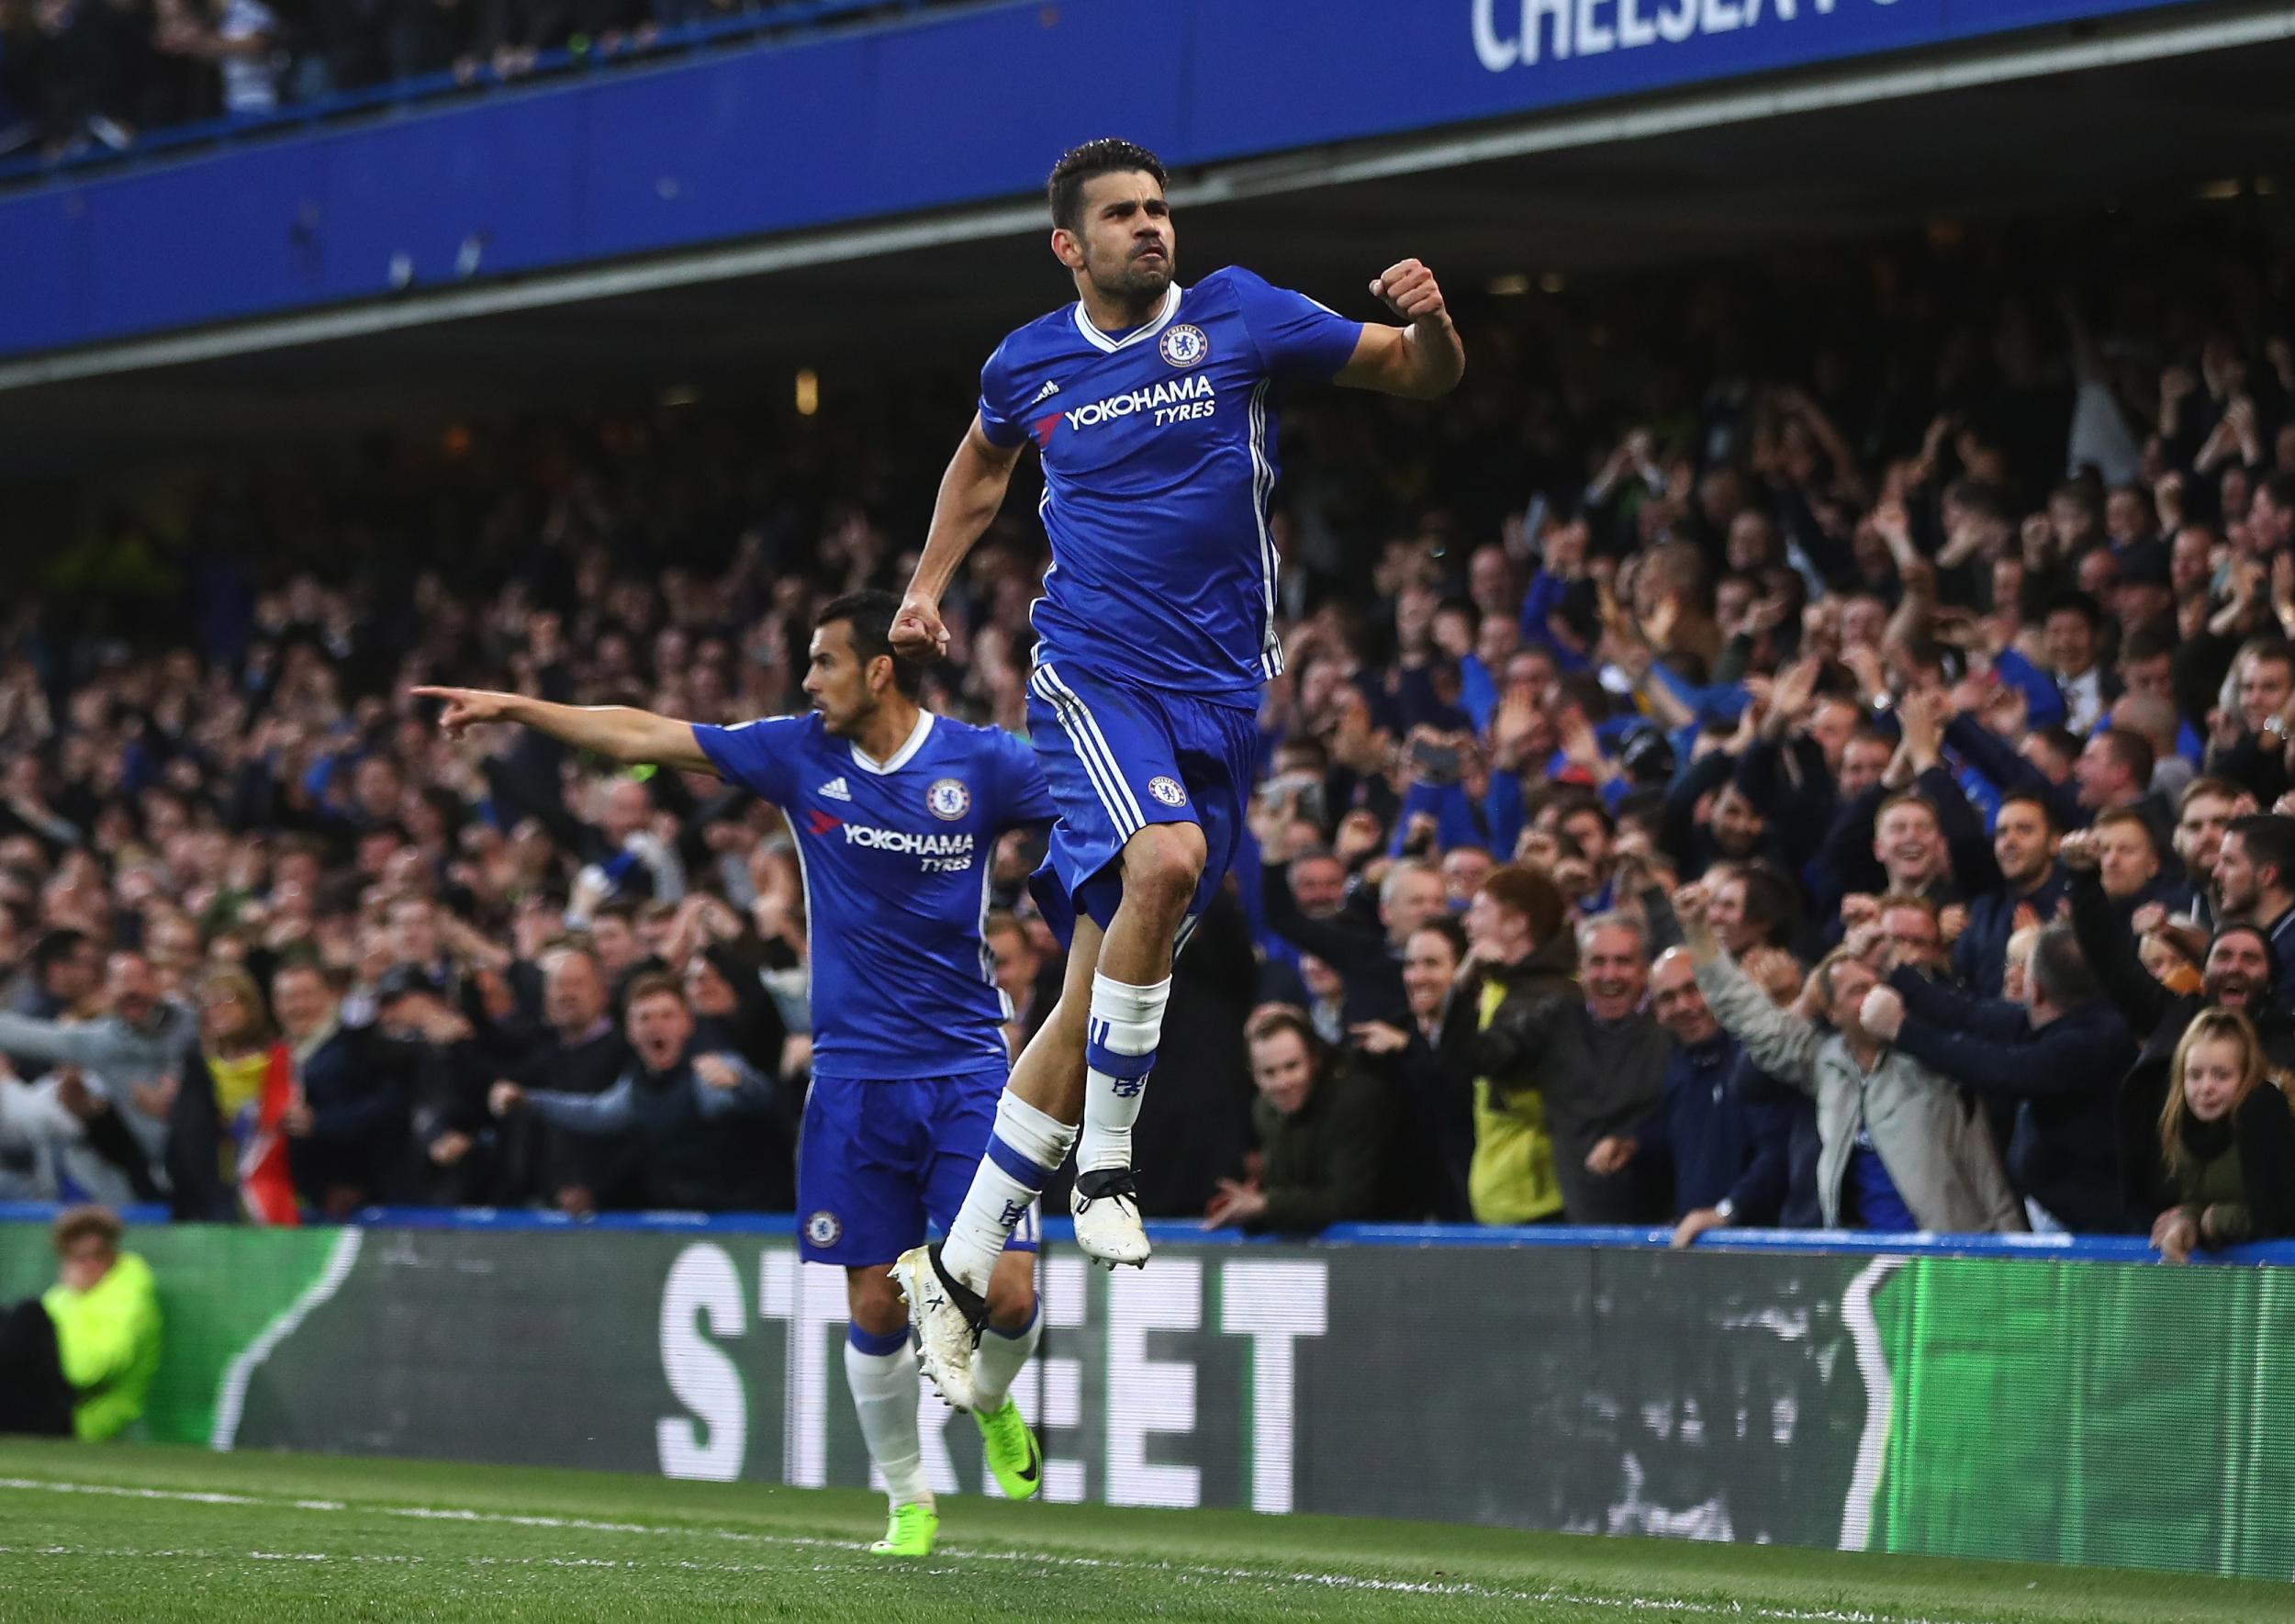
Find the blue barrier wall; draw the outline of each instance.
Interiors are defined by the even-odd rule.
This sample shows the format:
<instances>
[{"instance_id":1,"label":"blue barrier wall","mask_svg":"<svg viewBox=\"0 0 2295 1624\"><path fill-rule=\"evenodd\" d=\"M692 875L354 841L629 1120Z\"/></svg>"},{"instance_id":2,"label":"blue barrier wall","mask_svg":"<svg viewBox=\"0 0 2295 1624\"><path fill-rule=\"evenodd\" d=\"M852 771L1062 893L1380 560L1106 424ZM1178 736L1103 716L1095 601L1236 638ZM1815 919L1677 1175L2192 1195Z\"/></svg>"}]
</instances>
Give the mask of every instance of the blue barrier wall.
<instances>
[{"instance_id":1,"label":"blue barrier wall","mask_svg":"<svg viewBox=\"0 0 2295 1624\"><path fill-rule=\"evenodd\" d=\"M403 112L382 121L259 140L95 181L62 181L0 198L0 354L18 354L377 297L394 289L396 263L421 287L458 281L466 244L478 248L478 279L1032 193L1054 153L1079 140L1121 130L1183 165L1506 116L1959 40L2049 23L2198 4L2198 0L1419 0L1405 9L1371 0L1024 0L863 33L820 38Z\"/></svg>"},{"instance_id":2,"label":"blue barrier wall","mask_svg":"<svg viewBox=\"0 0 2295 1624\"><path fill-rule=\"evenodd\" d=\"M1696 1244L1701 1251L1788 1252L2122 1262L2162 1261L2147 1241L2133 1237L2052 1235L1937 1235L1870 1231L1726 1229L1708 1231ZM793 1238L799 1231L796 1216L784 1214L608 1213L579 1220L540 1209L373 1207L357 1215L357 1227L507 1232L640 1232L681 1235L759 1235ZM1669 1249L1672 1230L1546 1225L1517 1227L1432 1225L1340 1224L1327 1229L1313 1245L1432 1249ZM1255 1247L1298 1243L1232 1230L1206 1232L1190 1221L1149 1221L1145 1227L1157 1245ZM2195 1254L2194 1264L2295 1267L2295 1241L2273 1241ZM60 1204L0 1202L0 1224L48 1224L64 1209ZM166 1207L132 1205L118 1210L130 1226L166 1226L170 1218ZM1073 1244L1072 1222L1050 1217L1041 1226L1047 1242L1062 1247Z\"/></svg>"}]
</instances>

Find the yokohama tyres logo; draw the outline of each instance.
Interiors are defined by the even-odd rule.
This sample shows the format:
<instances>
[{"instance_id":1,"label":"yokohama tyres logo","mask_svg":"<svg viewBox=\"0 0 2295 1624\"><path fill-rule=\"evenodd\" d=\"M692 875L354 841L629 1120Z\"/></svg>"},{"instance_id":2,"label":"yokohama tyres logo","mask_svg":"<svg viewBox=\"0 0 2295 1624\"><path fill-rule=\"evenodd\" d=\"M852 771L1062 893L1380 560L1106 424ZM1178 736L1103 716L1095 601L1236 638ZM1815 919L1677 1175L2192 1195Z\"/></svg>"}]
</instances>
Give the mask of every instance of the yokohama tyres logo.
<instances>
[{"instance_id":1,"label":"yokohama tyres logo","mask_svg":"<svg viewBox=\"0 0 2295 1624\"><path fill-rule=\"evenodd\" d=\"M1039 445L1047 445L1062 424L1078 432L1114 420L1151 412L1157 428L1174 421L1211 416L1215 409L1215 392L1210 376L1195 372L1181 378L1164 381L1036 419L1033 428Z\"/></svg>"}]
</instances>

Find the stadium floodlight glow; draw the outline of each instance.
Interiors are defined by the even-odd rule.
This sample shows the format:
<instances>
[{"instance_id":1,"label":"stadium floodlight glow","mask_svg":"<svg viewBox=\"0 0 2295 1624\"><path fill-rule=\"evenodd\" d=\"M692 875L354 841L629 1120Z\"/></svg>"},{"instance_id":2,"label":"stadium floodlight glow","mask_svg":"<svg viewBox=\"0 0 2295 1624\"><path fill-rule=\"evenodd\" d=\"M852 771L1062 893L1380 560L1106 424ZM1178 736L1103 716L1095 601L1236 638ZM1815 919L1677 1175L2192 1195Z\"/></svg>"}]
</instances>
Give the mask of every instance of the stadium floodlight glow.
<instances>
[{"instance_id":1,"label":"stadium floodlight glow","mask_svg":"<svg viewBox=\"0 0 2295 1624\"><path fill-rule=\"evenodd\" d=\"M794 404L797 414L810 418L817 413L820 405L819 380L816 373L811 368L802 368L796 373L794 383Z\"/></svg>"},{"instance_id":2,"label":"stadium floodlight glow","mask_svg":"<svg viewBox=\"0 0 2295 1624\"><path fill-rule=\"evenodd\" d=\"M698 403L700 398L698 390L689 385L674 385L664 387L660 397L660 405L666 409L689 407Z\"/></svg>"},{"instance_id":3,"label":"stadium floodlight glow","mask_svg":"<svg viewBox=\"0 0 2295 1624\"><path fill-rule=\"evenodd\" d=\"M2223 179L2205 183L2199 189L2198 196L2200 200L2216 201L2234 200L2242 194L2242 183L2236 179Z\"/></svg>"},{"instance_id":4,"label":"stadium floodlight glow","mask_svg":"<svg viewBox=\"0 0 2295 1624\"><path fill-rule=\"evenodd\" d=\"M1494 297L1517 297L1527 295L1532 288L1532 279L1525 273L1509 273L1492 277L1487 285L1487 292Z\"/></svg>"},{"instance_id":5,"label":"stadium floodlight glow","mask_svg":"<svg viewBox=\"0 0 2295 1624\"><path fill-rule=\"evenodd\" d=\"M1558 295L1565 290L1565 278L1558 272L1550 272L1540 276L1539 286L1542 292L1549 295Z\"/></svg>"}]
</instances>

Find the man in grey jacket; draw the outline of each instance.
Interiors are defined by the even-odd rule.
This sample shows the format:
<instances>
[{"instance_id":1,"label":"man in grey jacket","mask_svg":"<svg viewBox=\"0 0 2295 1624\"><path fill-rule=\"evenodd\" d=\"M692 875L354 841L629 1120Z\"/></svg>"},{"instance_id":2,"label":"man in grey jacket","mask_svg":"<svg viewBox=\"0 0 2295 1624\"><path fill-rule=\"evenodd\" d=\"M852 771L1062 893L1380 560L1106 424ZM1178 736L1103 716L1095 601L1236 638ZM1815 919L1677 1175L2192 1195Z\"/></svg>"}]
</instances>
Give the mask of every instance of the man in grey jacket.
<instances>
[{"instance_id":1,"label":"man in grey jacket","mask_svg":"<svg viewBox=\"0 0 2295 1624\"><path fill-rule=\"evenodd\" d=\"M1721 949L1707 917L1707 897L1700 885L1677 892L1674 904L1699 984L1716 1018L1768 1075L1815 1096L1821 1140L1818 1191L1826 1226L1953 1233L2023 1231L2026 1226L1987 1123L1956 1086L1932 1070L1865 1033L1857 1011L1879 979L1851 945L1830 956L1813 972L1802 1002L1831 1025L1830 1033L1803 1013L1778 1007Z\"/></svg>"},{"instance_id":2,"label":"man in grey jacket","mask_svg":"<svg viewBox=\"0 0 2295 1624\"><path fill-rule=\"evenodd\" d=\"M154 969L141 955L124 951L112 954L106 967L103 1015L84 1022L42 1019L14 1014L0 1014L0 1052L22 1060L80 1068L91 1088L109 1101L144 1154L153 1179L163 1179L164 1140L183 1057L199 1039L196 1014L162 998ZM66 1152L67 1170L93 1198L118 1205L137 1198L128 1180L117 1167L83 1147Z\"/></svg>"}]
</instances>

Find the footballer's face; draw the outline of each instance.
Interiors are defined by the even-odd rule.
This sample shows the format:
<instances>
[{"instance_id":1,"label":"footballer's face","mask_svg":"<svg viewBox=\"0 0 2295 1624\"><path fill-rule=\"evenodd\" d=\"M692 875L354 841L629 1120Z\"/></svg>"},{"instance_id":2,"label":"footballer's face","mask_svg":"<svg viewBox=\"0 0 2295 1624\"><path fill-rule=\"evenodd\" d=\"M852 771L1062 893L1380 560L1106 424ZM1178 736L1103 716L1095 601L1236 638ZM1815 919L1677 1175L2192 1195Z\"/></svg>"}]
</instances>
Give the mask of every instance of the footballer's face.
<instances>
[{"instance_id":1,"label":"footballer's face","mask_svg":"<svg viewBox=\"0 0 2295 1624\"><path fill-rule=\"evenodd\" d=\"M1176 244L1170 212L1160 185L1153 176L1140 170L1095 174L1083 184L1080 222L1075 230L1056 227L1052 242L1057 256L1105 299L1137 308L1163 297L1175 274Z\"/></svg>"},{"instance_id":2,"label":"footballer's face","mask_svg":"<svg viewBox=\"0 0 2295 1624\"><path fill-rule=\"evenodd\" d=\"M802 687L814 709L822 714L827 731L835 736L856 736L875 709L877 696L872 692L866 669L853 645L849 622L835 620L815 630L812 640L808 670Z\"/></svg>"}]
</instances>

